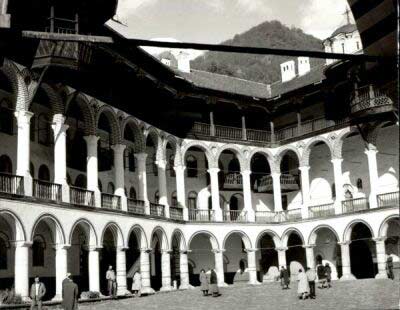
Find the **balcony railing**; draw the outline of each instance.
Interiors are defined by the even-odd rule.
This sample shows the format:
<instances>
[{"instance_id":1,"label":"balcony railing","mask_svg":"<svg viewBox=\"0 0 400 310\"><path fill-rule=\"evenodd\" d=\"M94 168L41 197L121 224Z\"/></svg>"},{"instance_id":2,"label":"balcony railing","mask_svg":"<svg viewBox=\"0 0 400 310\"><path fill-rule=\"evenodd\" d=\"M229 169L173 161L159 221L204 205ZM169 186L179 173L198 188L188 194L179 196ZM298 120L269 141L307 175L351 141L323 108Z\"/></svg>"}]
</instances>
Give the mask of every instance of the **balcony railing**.
<instances>
[{"instance_id":1,"label":"balcony railing","mask_svg":"<svg viewBox=\"0 0 400 310\"><path fill-rule=\"evenodd\" d=\"M94 193L95 192L84 189L76 187L70 186L70 203L74 205L85 206L93 207L94 205Z\"/></svg>"},{"instance_id":2,"label":"balcony railing","mask_svg":"<svg viewBox=\"0 0 400 310\"><path fill-rule=\"evenodd\" d=\"M299 190L299 182L298 178L300 178L296 175L288 174L282 174L281 173L280 178L281 189L287 191L292 191ZM258 192L269 192L273 190L273 179L271 175L266 175L261 178L258 183Z\"/></svg>"},{"instance_id":3,"label":"balcony railing","mask_svg":"<svg viewBox=\"0 0 400 310\"><path fill-rule=\"evenodd\" d=\"M170 218L172 219L179 220L183 220L183 209L178 207L171 207L169 208L170 212Z\"/></svg>"},{"instance_id":4,"label":"balcony railing","mask_svg":"<svg viewBox=\"0 0 400 310\"><path fill-rule=\"evenodd\" d=\"M203 210L193 209L189 209L189 221L197 222L195 221L202 222L207 222L214 221L214 210Z\"/></svg>"},{"instance_id":5,"label":"balcony railing","mask_svg":"<svg viewBox=\"0 0 400 310\"><path fill-rule=\"evenodd\" d=\"M165 217L165 206L161 204L154 203L150 203L150 215L162 217Z\"/></svg>"},{"instance_id":6,"label":"balcony railing","mask_svg":"<svg viewBox=\"0 0 400 310\"><path fill-rule=\"evenodd\" d=\"M116 195L105 193L101 193L101 204L103 208L119 210L121 210L121 197Z\"/></svg>"},{"instance_id":7,"label":"balcony railing","mask_svg":"<svg viewBox=\"0 0 400 310\"><path fill-rule=\"evenodd\" d=\"M215 125L215 136L219 138L233 140L242 140L243 138L243 132L242 128L225 126L217 125Z\"/></svg>"},{"instance_id":8,"label":"balcony railing","mask_svg":"<svg viewBox=\"0 0 400 310\"><path fill-rule=\"evenodd\" d=\"M224 211L223 215L223 220L226 222L247 222L247 211L241 210L231 210L227 211Z\"/></svg>"},{"instance_id":9,"label":"balcony railing","mask_svg":"<svg viewBox=\"0 0 400 310\"><path fill-rule=\"evenodd\" d=\"M393 192L381 194L377 195L378 208L379 207L388 207L399 206L399 192L397 191L398 192Z\"/></svg>"},{"instance_id":10,"label":"balcony railing","mask_svg":"<svg viewBox=\"0 0 400 310\"><path fill-rule=\"evenodd\" d=\"M37 198L59 202L61 201L62 194L61 193L61 185L45 181L35 179L33 182L33 196Z\"/></svg>"},{"instance_id":11,"label":"balcony railing","mask_svg":"<svg viewBox=\"0 0 400 310\"><path fill-rule=\"evenodd\" d=\"M302 215L301 210L300 208L297 209L287 210L280 212L281 214L281 222L288 221L297 221L302 219Z\"/></svg>"},{"instance_id":12,"label":"balcony railing","mask_svg":"<svg viewBox=\"0 0 400 310\"><path fill-rule=\"evenodd\" d=\"M138 214L145 214L145 202L141 200L139 200L128 198L127 201L127 205L128 211L129 213Z\"/></svg>"},{"instance_id":13,"label":"balcony railing","mask_svg":"<svg viewBox=\"0 0 400 310\"><path fill-rule=\"evenodd\" d=\"M365 210L369 209L369 204L367 198L357 198L355 199L351 199L342 201L342 213L351 213Z\"/></svg>"},{"instance_id":14,"label":"balcony railing","mask_svg":"<svg viewBox=\"0 0 400 310\"><path fill-rule=\"evenodd\" d=\"M241 173L235 172L231 173L226 173L225 175L224 186L223 184L224 189L237 189L242 187L242 177Z\"/></svg>"},{"instance_id":15,"label":"balcony railing","mask_svg":"<svg viewBox=\"0 0 400 310\"><path fill-rule=\"evenodd\" d=\"M4 173L0 173L0 192L16 195L24 195L23 177Z\"/></svg>"},{"instance_id":16,"label":"balcony railing","mask_svg":"<svg viewBox=\"0 0 400 310\"><path fill-rule=\"evenodd\" d=\"M262 130L250 129L246 129L247 136L247 140L252 141L268 143L271 142L271 132Z\"/></svg>"},{"instance_id":17,"label":"balcony railing","mask_svg":"<svg viewBox=\"0 0 400 310\"><path fill-rule=\"evenodd\" d=\"M392 110L393 104L391 99L381 90L377 89L372 85L366 85L366 86L358 88L355 92L354 98L351 104L351 113L355 113L373 108L382 107L388 107Z\"/></svg>"},{"instance_id":18,"label":"balcony railing","mask_svg":"<svg viewBox=\"0 0 400 310\"><path fill-rule=\"evenodd\" d=\"M211 136L211 127L210 125L205 123L195 122L191 130L191 133L195 135L207 136Z\"/></svg>"},{"instance_id":19,"label":"balcony railing","mask_svg":"<svg viewBox=\"0 0 400 310\"><path fill-rule=\"evenodd\" d=\"M275 137L277 141L283 141L289 139L295 138L295 137L299 136L299 132L297 124L296 126L293 126L281 129L276 131L275 133Z\"/></svg>"},{"instance_id":20,"label":"balcony railing","mask_svg":"<svg viewBox=\"0 0 400 310\"><path fill-rule=\"evenodd\" d=\"M333 202L328 204L326 204L311 206L309 208L309 218L320 218L327 217L331 216L335 214L335 210Z\"/></svg>"},{"instance_id":21,"label":"balcony railing","mask_svg":"<svg viewBox=\"0 0 400 310\"><path fill-rule=\"evenodd\" d=\"M256 222L259 223L279 223L280 221L280 216L278 213L269 211L256 211Z\"/></svg>"}]
</instances>

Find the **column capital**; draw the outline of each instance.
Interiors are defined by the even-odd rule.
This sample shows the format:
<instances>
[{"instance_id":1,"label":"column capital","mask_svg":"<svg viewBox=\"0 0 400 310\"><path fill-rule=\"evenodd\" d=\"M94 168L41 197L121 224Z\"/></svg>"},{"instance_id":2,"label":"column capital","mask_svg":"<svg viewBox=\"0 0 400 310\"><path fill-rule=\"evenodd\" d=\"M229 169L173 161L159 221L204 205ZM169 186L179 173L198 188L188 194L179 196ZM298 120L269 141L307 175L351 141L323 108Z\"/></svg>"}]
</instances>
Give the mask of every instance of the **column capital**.
<instances>
[{"instance_id":1,"label":"column capital","mask_svg":"<svg viewBox=\"0 0 400 310\"><path fill-rule=\"evenodd\" d=\"M64 124L66 119L66 115L65 117L63 114L57 113L59 114L54 114L53 117L53 123L60 124Z\"/></svg>"},{"instance_id":2,"label":"column capital","mask_svg":"<svg viewBox=\"0 0 400 310\"><path fill-rule=\"evenodd\" d=\"M32 246L33 242L29 241L14 241L13 243L14 247L28 247L28 248Z\"/></svg>"},{"instance_id":3,"label":"column capital","mask_svg":"<svg viewBox=\"0 0 400 310\"><path fill-rule=\"evenodd\" d=\"M251 175L252 171L250 170L244 170L240 172L242 176Z\"/></svg>"},{"instance_id":4,"label":"column capital","mask_svg":"<svg viewBox=\"0 0 400 310\"><path fill-rule=\"evenodd\" d=\"M159 159L161 160L156 160L155 163L158 167L159 168L165 169L167 164L167 161L164 159Z\"/></svg>"},{"instance_id":5,"label":"column capital","mask_svg":"<svg viewBox=\"0 0 400 310\"><path fill-rule=\"evenodd\" d=\"M126 147L126 145L122 144L115 144L111 146L111 148L114 152L115 153L123 153Z\"/></svg>"},{"instance_id":6,"label":"column capital","mask_svg":"<svg viewBox=\"0 0 400 310\"><path fill-rule=\"evenodd\" d=\"M313 244L308 244L310 245L303 245L302 247L306 249L309 248L313 248L317 245Z\"/></svg>"},{"instance_id":7,"label":"column capital","mask_svg":"<svg viewBox=\"0 0 400 310\"><path fill-rule=\"evenodd\" d=\"M18 123L22 122L29 123L31 123L30 122L31 117L35 114L29 111L21 110L22 111L18 111L14 112L14 114L16 118Z\"/></svg>"},{"instance_id":8,"label":"column capital","mask_svg":"<svg viewBox=\"0 0 400 310\"><path fill-rule=\"evenodd\" d=\"M214 254L221 253L222 253L226 251L225 249L213 249L211 250Z\"/></svg>"},{"instance_id":9,"label":"column capital","mask_svg":"<svg viewBox=\"0 0 400 310\"><path fill-rule=\"evenodd\" d=\"M94 245L89 245L88 247L87 245L87 250L90 252L94 252L99 251L103 249L103 247Z\"/></svg>"},{"instance_id":10,"label":"column capital","mask_svg":"<svg viewBox=\"0 0 400 310\"><path fill-rule=\"evenodd\" d=\"M373 241L378 242L385 242L387 238L385 237L375 237L377 238L372 238Z\"/></svg>"},{"instance_id":11,"label":"column capital","mask_svg":"<svg viewBox=\"0 0 400 310\"><path fill-rule=\"evenodd\" d=\"M335 164L333 165L337 164L341 164L343 162L343 158L332 158L331 160L332 164Z\"/></svg>"},{"instance_id":12,"label":"column capital","mask_svg":"<svg viewBox=\"0 0 400 310\"><path fill-rule=\"evenodd\" d=\"M71 246L70 244L69 244L57 244L53 247L56 251L59 250L67 250L72 247Z\"/></svg>"},{"instance_id":13,"label":"column capital","mask_svg":"<svg viewBox=\"0 0 400 310\"><path fill-rule=\"evenodd\" d=\"M124 246L117 246L116 249L118 251L125 251L129 249L128 247Z\"/></svg>"},{"instance_id":14,"label":"column capital","mask_svg":"<svg viewBox=\"0 0 400 310\"><path fill-rule=\"evenodd\" d=\"M253 252L257 252L258 250L258 248L247 248L249 249L245 249L245 252L249 253Z\"/></svg>"},{"instance_id":15,"label":"column capital","mask_svg":"<svg viewBox=\"0 0 400 310\"><path fill-rule=\"evenodd\" d=\"M97 144L97 143L100 138L99 136L95 135L86 135L88 136L84 136L83 139L89 144Z\"/></svg>"},{"instance_id":16,"label":"column capital","mask_svg":"<svg viewBox=\"0 0 400 310\"><path fill-rule=\"evenodd\" d=\"M140 252L143 253L149 253L153 250L150 248L140 248Z\"/></svg>"},{"instance_id":17,"label":"column capital","mask_svg":"<svg viewBox=\"0 0 400 310\"><path fill-rule=\"evenodd\" d=\"M378 152L379 151L375 148L368 148L364 150L364 152L367 156L372 155L376 155Z\"/></svg>"},{"instance_id":18,"label":"column capital","mask_svg":"<svg viewBox=\"0 0 400 310\"><path fill-rule=\"evenodd\" d=\"M161 254L171 254L172 252L172 250L168 249L162 249L161 252Z\"/></svg>"},{"instance_id":19,"label":"column capital","mask_svg":"<svg viewBox=\"0 0 400 310\"><path fill-rule=\"evenodd\" d=\"M137 160L146 160L148 155L147 153L135 153L134 156Z\"/></svg>"},{"instance_id":20,"label":"column capital","mask_svg":"<svg viewBox=\"0 0 400 310\"><path fill-rule=\"evenodd\" d=\"M173 168L176 172L181 171L182 171L182 172L186 170L186 166L184 165L176 165L178 166L174 166Z\"/></svg>"},{"instance_id":21,"label":"column capital","mask_svg":"<svg viewBox=\"0 0 400 310\"><path fill-rule=\"evenodd\" d=\"M305 172L310 170L310 166L306 165L308 166L299 166L299 171L300 169L302 173L304 171Z\"/></svg>"},{"instance_id":22,"label":"column capital","mask_svg":"<svg viewBox=\"0 0 400 310\"><path fill-rule=\"evenodd\" d=\"M213 173L217 173L221 170L218 168L210 168L206 171L211 174Z\"/></svg>"},{"instance_id":23,"label":"column capital","mask_svg":"<svg viewBox=\"0 0 400 310\"><path fill-rule=\"evenodd\" d=\"M337 242L337 244L339 244L341 246L347 246L351 244L351 241L345 241L341 242Z\"/></svg>"},{"instance_id":24,"label":"column capital","mask_svg":"<svg viewBox=\"0 0 400 310\"><path fill-rule=\"evenodd\" d=\"M187 254L192 252L192 250L180 250L179 253L182 254Z\"/></svg>"},{"instance_id":25,"label":"column capital","mask_svg":"<svg viewBox=\"0 0 400 310\"><path fill-rule=\"evenodd\" d=\"M282 251L283 252L288 250L288 247L276 247L275 250L278 251Z\"/></svg>"}]
</instances>

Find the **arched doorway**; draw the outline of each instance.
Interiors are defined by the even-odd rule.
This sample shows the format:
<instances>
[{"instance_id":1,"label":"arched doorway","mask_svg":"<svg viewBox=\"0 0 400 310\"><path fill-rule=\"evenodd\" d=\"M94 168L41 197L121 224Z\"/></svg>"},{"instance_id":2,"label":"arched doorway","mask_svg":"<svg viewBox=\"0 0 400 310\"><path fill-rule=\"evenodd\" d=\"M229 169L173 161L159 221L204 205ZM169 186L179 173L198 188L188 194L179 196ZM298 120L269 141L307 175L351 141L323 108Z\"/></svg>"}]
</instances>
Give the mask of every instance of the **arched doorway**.
<instances>
[{"instance_id":1,"label":"arched doorway","mask_svg":"<svg viewBox=\"0 0 400 310\"><path fill-rule=\"evenodd\" d=\"M278 255L276 250L276 246L274 238L277 238L273 234L268 232L263 232L259 238L258 237L257 247L259 250L257 254L258 270L258 279L260 282L267 281L275 280L280 267L278 260Z\"/></svg>"},{"instance_id":2,"label":"arched doorway","mask_svg":"<svg viewBox=\"0 0 400 310\"><path fill-rule=\"evenodd\" d=\"M300 268L304 271L307 266L305 250L303 246L304 245L302 236L296 231L291 231L287 237L287 240L286 261L290 271L290 275L296 279L296 277Z\"/></svg>"},{"instance_id":3,"label":"arched doorway","mask_svg":"<svg viewBox=\"0 0 400 310\"><path fill-rule=\"evenodd\" d=\"M131 232L129 236L128 243L128 248L126 251L126 263L127 285L128 289L131 289L134 276L136 272L141 272L140 267L140 257L141 253L140 249L143 247L143 243L144 234L143 230L139 227L135 227Z\"/></svg>"},{"instance_id":4,"label":"arched doorway","mask_svg":"<svg viewBox=\"0 0 400 310\"><path fill-rule=\"evenodd\" d=\"M109 295L108 288L108 284L105 275L110 266L114 267L113 268L115 272L116 268L116 254L118 243L118 235L117 228L111 225L106 228L104 232L102 245L103 247L100 254L100 290L103 295L107 296Z\"/></svg>"},{"instance_id":5,"label":"arched doorway","mask_svg":"<svg viewBox=\"0 0 400 310\"><path fill-rule=\"evenodd\" d=\"M0 173L12 174L13 171L12 166L12 162L9 156L5 155L1 155L0 158Z\"/></svg>"},{"instance_id":6,"label":"arched doorway","mask_svg":"<svg viewBox=\"0 0 400 310\"><path fill-rule=\"evenodd\" d=\"M230 284L246 284L249 282L250 278L249 274L247 270L248 264L248 257L246 249L251 249L251 245L250 241L248 237L245 233L241 232L231 232L225 239L223 248L225 249L224 256L228 263L224 268L225 283Z\"/></svg>"},{"instance_id":7,"label":"arched doorway","mask_svg":"<svg viewBox=\"0 0 400 310\"><path fill-rule=\"evenodd\" d=\"M152 233L151 246L152 250L150 260L151 283L151 287L156 291L160 290L163 286L162 277L163 279L162 270L162 266L163 264L162 259L163 251L169 251L168 247L166 235L162 229L157 229ZM168 285L171 286L171 283Z\"/></svg>"}]
</instances>

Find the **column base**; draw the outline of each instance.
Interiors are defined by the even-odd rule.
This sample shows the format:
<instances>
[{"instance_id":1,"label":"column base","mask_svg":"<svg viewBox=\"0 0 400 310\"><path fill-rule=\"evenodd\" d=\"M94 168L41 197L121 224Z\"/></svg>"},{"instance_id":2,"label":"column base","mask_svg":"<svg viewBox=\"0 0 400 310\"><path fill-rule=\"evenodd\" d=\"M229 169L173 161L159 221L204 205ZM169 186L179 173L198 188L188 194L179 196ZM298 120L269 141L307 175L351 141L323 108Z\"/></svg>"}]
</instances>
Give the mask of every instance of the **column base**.
<instances>
[{"instance_id":1,"label":"column base","mask_svg":"<svg viewBox=\"0 0 400 310\"><path fill-rule=\"evenodd\" d=\"M120 290L117 289L117 296L122 296L131 295L132 293L125 288Z\"/></svg>"},{"instance_id":2,"label":"column base","mask_svg":"<svg viewBox=\"0 0 400 310\"><path fill-rule=\"evenodd\" d=\"M196 288L189 284L187 285L181 285L178 290L191 290Z\"/></svg>"},{"instance_id":3,"label":"column base","mask_svg":"<svg viewBox=\"0 0 400 310\"><path fill-rule=\"evenodd\" d=\"M252 286L260 285L262 284L258 281L252 282L250 282L249 280L248 285L254 285Z\"/></svg>"},{"instance_id":4,"label":"column base","mask_svg":"<svg viewBox=\"0 0 400 310\"><path fill-rule=\"evenodd\" d=\"M340 281L347 281L356 280L356 277L355 276L351 274L346 274L348 275L342 275L342 278L341 276Z\"/></svg>"},{"instance_id":5,"label":"column base","mask_svg":"<svg viewBox=\"0 0 400 310\"><path fill-rule=\"evenodd\" d=\"M168 292L173 290L173 287L171 286L164 286L160 288L160 292Z\"/></svg>"},{"instance_id":6,"label":"column base","mask_svg":"<svg viewBox=\"0 0 400 310\"><path fill-rule=\"evenodd\" d=\"M144 295L151 295L155 294L154 288L153 290L151 287L142 287L140 291L141 294Z\"/></svg>"},{"instance_id":7,"label":"column base","mask_svg":"<svg viewBox=\"0 0 400 310\"><path fill-rule=\"evenodd\" d=\"M388 279L388 277L386 273L386 272L384 273L378 273L375 277L375 279Z\"/></svg>"}]
</instances>

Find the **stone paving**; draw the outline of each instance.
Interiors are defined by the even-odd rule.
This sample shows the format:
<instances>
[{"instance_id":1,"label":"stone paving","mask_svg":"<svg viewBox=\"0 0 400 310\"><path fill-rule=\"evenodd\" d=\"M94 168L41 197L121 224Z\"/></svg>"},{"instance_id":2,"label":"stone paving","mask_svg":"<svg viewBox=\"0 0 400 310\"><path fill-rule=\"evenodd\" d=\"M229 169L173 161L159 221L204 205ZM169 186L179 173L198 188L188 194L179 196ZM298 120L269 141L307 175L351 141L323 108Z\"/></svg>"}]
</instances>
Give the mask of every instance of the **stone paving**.
<instances>
[{"instance_id":1,"label":"stone paving","mask_svg":"<svg viewBox=\"0 0 400 310\"><path fill-rule=\"evenodd\" d=\"M297 284L292 285L290 290L282 290L278 283L269 283L254 287L248 286L229 287L220 289L222 294L219 298L203 297L198 289L186 291L179 291L168 293L159 293L155 295L139 298L133 298L114 301L105 301L94 304L80 305L79 310L86 310L92 309L101 310L126 310L137 309L144 310L151 309L174 310L192 309L207 310L264 309L292 310L303 309L311 310L316 309L320 310L337 309L343 310L348 309L399 309L399 281L383 280L360 280L347 282L333 282L333 289L317 289L317 298L313 300L298 300L297 295Z\"/></svg>"}]
</instances>

